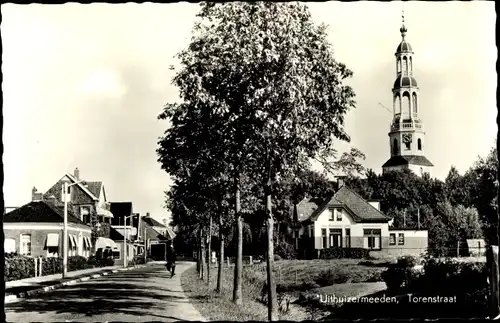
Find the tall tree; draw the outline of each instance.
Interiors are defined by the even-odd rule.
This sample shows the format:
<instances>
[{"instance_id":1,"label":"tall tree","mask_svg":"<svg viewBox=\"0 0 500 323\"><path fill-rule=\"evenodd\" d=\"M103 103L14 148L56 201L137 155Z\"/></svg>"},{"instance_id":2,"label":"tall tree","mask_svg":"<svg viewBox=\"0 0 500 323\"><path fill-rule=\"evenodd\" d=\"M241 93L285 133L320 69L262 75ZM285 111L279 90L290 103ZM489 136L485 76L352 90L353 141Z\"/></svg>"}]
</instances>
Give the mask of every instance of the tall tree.
<instances>
[{"instance_id":1,"label":"tall tree","mask_svg":"<svg viewBox=\"0 0 500 323\"><path fill-rule=\"evenodd\" d=\"M480 157L464 176L470 177L472 185L470 192L473 204L479 212L485 233L485 238L489 241L491 245L498 245L497 237L498 219L498 160L497 148L496 144L485 158Z\"/></svg>"},{"instance_id":2,"label":"tall tree","mask_svg":"<svg viewBox=\"0 0 500 323\"><path fill-rule=\"evenodd\" d=\"M306 165L307 158L316 157L320 151L326 156L333 151L331 144L334 137L344 140L350 140L342 126L345 113L354 105L352 88L342 85L342 80L353 74L344 65L335 61L327 38L325 25L315 26L306 5L295 3L256 2L242 3L205 4L199 17L206 18L201 35L197 40L197 68L203 71L202 81L211 96L225 103L229 111L219 111L220 117L229 116L229 120L238 120L252 126L246 129L238 127L236 137L245 137L251 144L243 149L252 157L244 161L264 188L268 242L267 257L269 306L268 319L275 320L277 316L275 282L273 276L273 220L272 197L273 187L286 172ZM236 272L235 279L240 276Z\"/></svg>"}]
</instances>

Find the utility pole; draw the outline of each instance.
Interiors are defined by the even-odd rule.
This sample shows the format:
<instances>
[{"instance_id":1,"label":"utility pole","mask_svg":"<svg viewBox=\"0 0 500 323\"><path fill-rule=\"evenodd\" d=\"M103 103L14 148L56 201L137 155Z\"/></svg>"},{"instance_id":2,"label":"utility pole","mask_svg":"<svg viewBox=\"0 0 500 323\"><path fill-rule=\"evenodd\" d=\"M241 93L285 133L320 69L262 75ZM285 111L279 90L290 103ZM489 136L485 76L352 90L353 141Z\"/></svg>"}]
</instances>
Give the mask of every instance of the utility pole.
<instances>
[{"instance_id":1,"label":"utility pole","mask_svg":"<svg viewBox=\"0 0 500 323\"><path fill-rule=\"evenodd\" d=\"M417 220L418 224L417 224L418 226L418 230L420 230L420 205L417 210Z\"/></svg>"}]
</instances>

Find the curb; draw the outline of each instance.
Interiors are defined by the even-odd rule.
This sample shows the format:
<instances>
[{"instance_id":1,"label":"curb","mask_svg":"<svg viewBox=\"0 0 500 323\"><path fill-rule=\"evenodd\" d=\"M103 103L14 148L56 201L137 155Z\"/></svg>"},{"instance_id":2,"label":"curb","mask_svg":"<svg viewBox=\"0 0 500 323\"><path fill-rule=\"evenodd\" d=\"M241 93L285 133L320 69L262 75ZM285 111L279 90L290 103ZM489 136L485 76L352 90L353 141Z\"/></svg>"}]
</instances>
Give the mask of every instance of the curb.
<instances>
[{"instance_id":1,"label":"curb","mask_svg":"<svg viewBox=\"0 0 500 323\"><path fill-rule=\"evenodd\" d=\"M119 271L126 271L134 269L147 267L144 265L137 265L133 267L122 268L111 270L104 271L98 274L91 275L68 281L62 283L58 283L53 285L44 287L29 291L20 293L16 295L9 295L5 296L5 304L13 303L25 298L40 294L61 288L65 286L74 285L80 282L84 282L89 280L98 278L102 276L106 276L112 273L115 273Z\"/></svg>"}]
</instances>

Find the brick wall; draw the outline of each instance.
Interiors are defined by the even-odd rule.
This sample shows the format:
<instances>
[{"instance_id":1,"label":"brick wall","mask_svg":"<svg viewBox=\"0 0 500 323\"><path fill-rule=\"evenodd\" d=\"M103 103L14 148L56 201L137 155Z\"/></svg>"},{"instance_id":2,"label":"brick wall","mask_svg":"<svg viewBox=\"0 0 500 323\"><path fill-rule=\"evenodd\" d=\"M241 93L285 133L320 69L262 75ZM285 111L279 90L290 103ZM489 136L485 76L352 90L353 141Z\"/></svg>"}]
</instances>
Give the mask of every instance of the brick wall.
<instances>
[{"instance_id":1,"label":"brick wall","mask_svg":"<svg viewBox=\"0 0 500 323\"><path fill-rule=\"evenodd\" d=\"M31 256L36 257L42 256L45 257L47 256L46 244L48 233L54 233L59 234L59 248L58 252L62 257L62 248L63 234L62 229L43 228L39 229L16 229L4 228L4 233L5 239L15 239L15 248L16 252L20 253L20 240L22 234L31 234ZM82 236L86 236L90 238L90 232L83 232L81 228L76 228L69 225L68 231L68 235L70 234L78 236L81 231ZM68 251L70 250L68 246ZM68 252L69 256L71 254Z\"/></svg>"}]
</instances>

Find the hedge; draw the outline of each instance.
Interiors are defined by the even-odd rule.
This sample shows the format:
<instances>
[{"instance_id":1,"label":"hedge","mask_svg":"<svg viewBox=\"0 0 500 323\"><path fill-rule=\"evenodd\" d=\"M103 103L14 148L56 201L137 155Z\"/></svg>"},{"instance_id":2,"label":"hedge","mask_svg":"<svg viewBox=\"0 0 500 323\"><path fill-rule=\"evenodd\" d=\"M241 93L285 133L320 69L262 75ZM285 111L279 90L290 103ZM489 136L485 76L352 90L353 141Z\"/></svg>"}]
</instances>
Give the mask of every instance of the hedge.
<instances>
[{"instance_id":1,"label":"hedge","mask_svg":"<svg viewBox=\"0 0 500 323\"><path fill-rule=\"evenodd\" d=\"M359 259L367 258L369 255L369 250L361 248L329 248L320 250L319 259L340 259L344 258Z\"/></svg>"},{"instance_id":2,"label":"hedge","mask_svg":"<svg viewBox=\"0 0 500 323\"><path fill-rule=\"evenodd\" d=\"M430 259L422 261L423 265L420 270L415 267L418 263L418 259L411 257L401 257L396 264L391 265L382 275L389 291L400 293L422 293L428 295L439 295L441 296L463 294L470 294L487 287L487 269L485 263L477 263L461 262L451 259L440 260L438 259Z\"/></svg>"},{"instance_id":3,"label":"hedge","mask_svg":"<svg viewBox=\"0 0 500 323\"><path fill-rule=\"evenodd\" d=\"M11 281L34 277L35 277L35 258L25 256L14 253L5 254L5 262L4 281ZM95 261L95 257L91 257L87 260L85 257L79 256L68 257L68 271L72 271L103 266L114 265L109 261L99 263ZM60 274L62 271L62 258L51 257L47 258L42 258L42 274L43 276L55 274Z\"/></svg>"}]
</instances>

